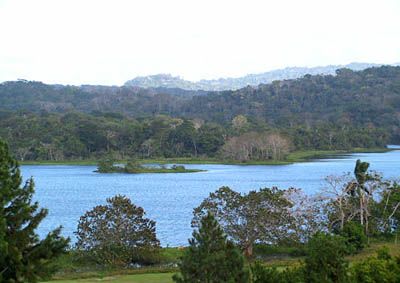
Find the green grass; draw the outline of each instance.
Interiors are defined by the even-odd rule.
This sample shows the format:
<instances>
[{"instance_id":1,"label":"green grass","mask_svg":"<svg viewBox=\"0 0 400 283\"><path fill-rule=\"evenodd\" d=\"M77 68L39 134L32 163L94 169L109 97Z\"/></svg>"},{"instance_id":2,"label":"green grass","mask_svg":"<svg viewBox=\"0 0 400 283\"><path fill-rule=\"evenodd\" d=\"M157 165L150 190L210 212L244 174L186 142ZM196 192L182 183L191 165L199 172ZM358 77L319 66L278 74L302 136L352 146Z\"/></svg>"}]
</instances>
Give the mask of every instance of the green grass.
<instances>
[{"instance_id":1,"label":"green grass","mask_svg":"<svg viewBox=\"0 0 400 283\"><path fill-rule=\"evenodd\" d=\"M173 282L172 277L173 273L154 273L152 274L144 274L122 275L117 275L107 276L100 278L78 279L64 280L60 280L52 281L50 282L57 283L76 283L80 282L91 283L106 282L123 283L127 282L132 283L168 283Z\"/></svg>"},{"instance_id":2,"label":"green grass","mask_svg":"<svg viewBox=\"0 0 400 283\"><path fill-rule=\"evenodd\" d=\"M312 159L335 158L339 158L342 156L354 153L381 153L391 151L390 149L384 148L354 148L350 150L315 150L295 151L290 153L287 157L287 161L292 163L297 162L304 162L308 161Z\"/></svg>"},{"instance_id":3,"label":"green grass","mask_svg":"<svg viewBox=\"0 0 400 283\"><path fill-rule=\"evenodd\" d=\"M326 158L334 156L335 157L339 157L352 152L350 152L342 150L307 150L305 151L296 151L292 152L287 156L287 160L291 162L303 162L308 161L312 159Z\"/></svg>"}]
</instances>

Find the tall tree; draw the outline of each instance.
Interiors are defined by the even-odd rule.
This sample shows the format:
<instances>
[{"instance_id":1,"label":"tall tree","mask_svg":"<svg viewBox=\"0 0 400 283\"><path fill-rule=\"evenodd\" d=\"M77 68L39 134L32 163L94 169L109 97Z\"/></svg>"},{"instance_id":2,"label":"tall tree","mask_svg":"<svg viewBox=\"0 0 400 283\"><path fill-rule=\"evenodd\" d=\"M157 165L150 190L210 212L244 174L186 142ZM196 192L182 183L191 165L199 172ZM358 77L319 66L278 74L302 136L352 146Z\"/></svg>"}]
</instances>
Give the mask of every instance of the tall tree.
<instances>
[{"instance_id":1,"label":"tall tree","mask_svg":"<svg viewBox=\"0 0 400 283\"><path fill-rule=\"evenodd\" d=\"M39 224L46 216L48 212L46 209L40 209L37 202L32 203L32 199L34 192L34 183L31 178L21 187L22 180L18 163L10 156L7 144L0 140L0 282L37 282L38 280L46 277L54 271L51 265L55 258L64 253L68 244L69 240L60 236L61 227L49 233L44 239L40 240L35 231Z\"/></svg>"},{"instance_id":2,"label":"tall tree","mask_svg":"<svg viewBox=\"0 0 400 283\"><path fill-rule=\"evenodd\" d=\"M173 278L175 282L182 283L202 282L206 283L243 282L247 282L248 278L247 273L244 268L244 259L240 252L231 241L228 240L212 214L209 213L201 219L199 230L193 232L193 238L189 240L189 246L181 260L180 267L180 274L176 274Z\"/></svg>"},{"instance_id":3,"label":"tall tree","mask_svg":"<svg viewBox=\"0 0 400 283\"><path fill-rule=\"evenodd\" d=\"M118 195L107 199L107 205L99 205L84 214L79 220L77 233L78 241L76 245L79 251L83 252L92 257L96 261L101 264L119 266L126 266L132 263L149 263L154 262L157 258L159 250L159 241L156 236L155 229L155 222L145 217L145 213L144 209L133 204L130 199L124 196Z\"/></svg>"},{"instance_id":4,"label":"tall tree","mask_svg":"<svg viewBox=\"0 0 400 283\"><path fill-rule=\"evenodd\" d=\"M253 253L253 246L255 242L276 243L286 238L293 229L292 223L294 219L291 214L292 202L288 199L289 190L280 190L276 188L265 188L258 191L251 191L247 194L243 195L230 189L229 187L222 187L207 198L198 207L194 209L194 217L192 222L193 226L198 225L200 219L210 212L214 215L226 234L243 249L247 257L251 257Z\"/></svg>"}]
</instances>

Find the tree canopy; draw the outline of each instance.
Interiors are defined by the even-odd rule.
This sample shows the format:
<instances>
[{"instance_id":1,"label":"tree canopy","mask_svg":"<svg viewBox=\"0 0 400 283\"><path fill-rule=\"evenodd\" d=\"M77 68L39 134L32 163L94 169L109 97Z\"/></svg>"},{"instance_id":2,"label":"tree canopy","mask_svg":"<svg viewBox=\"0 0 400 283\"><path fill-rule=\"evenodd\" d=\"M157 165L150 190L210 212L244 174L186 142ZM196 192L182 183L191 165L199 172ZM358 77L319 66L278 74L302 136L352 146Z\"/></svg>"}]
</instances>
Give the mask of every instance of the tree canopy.
<instances>
[{"instance_id":1,"label":"tree canopy","mask_svg":"<svg viewBox=\"0 0 400 283\"><path fill-rule=\"evenodd\" d=\"M119 195L107 199L107 205L99 205L84 214L79 220L77 232L77 241L76 246L78 250L87 254L95 261L101 264L115 266L126 266L133 263L150 263L156 261L160 246L159 241L156 236L155 229L155 222L145 217L145 213L143 208L137 206L132 203L128 197Z\"/></svg>"},{"instance_id":2,"label":"tree canopy","mask_svg":"<svg viewBox=\"0 0 400 283\"><path fill-rule=\"evenodd\" d=\"M253 253L253 246L256 242L267 243L277 243L288 238L290 231L293 230L293 217L290 212L292 204L286 195L287 191L274 188L265 188L258 191L251 191L247 194L243 195L230 189L229 187L222 187L213 193L200 204L200 206L194 209L194 217L192 223L196 228L201 218L209 213L213 214L224 231L229 237L243 249L248 257L251 257Z\"/></svg>"}]
</instances>

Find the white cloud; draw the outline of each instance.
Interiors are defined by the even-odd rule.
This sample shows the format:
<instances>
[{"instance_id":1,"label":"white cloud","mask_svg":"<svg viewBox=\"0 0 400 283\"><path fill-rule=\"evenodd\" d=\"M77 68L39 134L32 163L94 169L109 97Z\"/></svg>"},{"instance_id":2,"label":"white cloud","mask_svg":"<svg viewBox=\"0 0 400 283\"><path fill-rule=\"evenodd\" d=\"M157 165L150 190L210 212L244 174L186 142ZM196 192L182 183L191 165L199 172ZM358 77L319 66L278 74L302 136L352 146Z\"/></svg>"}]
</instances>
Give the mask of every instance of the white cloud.
<instances>
[{"instance_id":1,"label":"white cloud","mask_svg":"<svg viewBox=\"0 0 400 283\"><path fill-rule=\"evenodd\" d=\"M289 66L309 66L346 63L357 61L383 63L400 62L400 0L375 1L341 0L332 1L320 0L299 1L293 0L247 1L204 0L200 1L186 0L109 1L93 0L25 0L0 0L0 81L22 78L40 80L51 83L90 84L120 84L136 76L163 72L182 76L188 79L195 79L236 76Z\"/></svg>"}]
</instances>

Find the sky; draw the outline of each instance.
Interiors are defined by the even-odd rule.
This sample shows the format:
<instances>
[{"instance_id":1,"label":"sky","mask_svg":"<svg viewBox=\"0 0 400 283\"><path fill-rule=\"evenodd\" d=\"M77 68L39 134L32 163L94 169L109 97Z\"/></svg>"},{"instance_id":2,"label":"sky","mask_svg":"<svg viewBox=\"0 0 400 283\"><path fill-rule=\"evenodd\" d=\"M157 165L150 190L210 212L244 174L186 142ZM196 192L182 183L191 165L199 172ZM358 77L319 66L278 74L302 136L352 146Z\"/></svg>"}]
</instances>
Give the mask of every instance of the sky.
<instances>
[{"instance_id":1,"label":"sky","mask_svg":"<svg viewBox=\"0 0 400 283\"><path fill-rule=\"evenodd\" d=\"M400 62L400 0L257 0L122 0L0 0L0 81L23 79L42 81L46 83L120 85L133 77L162 73L169 73L190 80L211 79L223 77L237 77L252 73L258 73L280 68L298 66L318 66L359 62L390 64Z\"/></svg>"}]
</instances>

